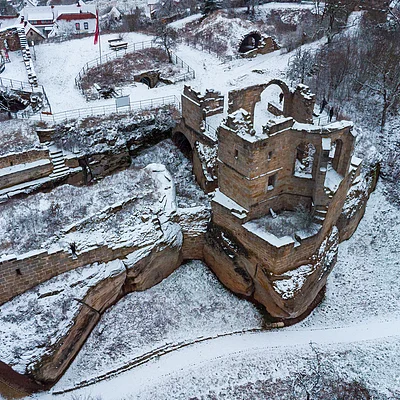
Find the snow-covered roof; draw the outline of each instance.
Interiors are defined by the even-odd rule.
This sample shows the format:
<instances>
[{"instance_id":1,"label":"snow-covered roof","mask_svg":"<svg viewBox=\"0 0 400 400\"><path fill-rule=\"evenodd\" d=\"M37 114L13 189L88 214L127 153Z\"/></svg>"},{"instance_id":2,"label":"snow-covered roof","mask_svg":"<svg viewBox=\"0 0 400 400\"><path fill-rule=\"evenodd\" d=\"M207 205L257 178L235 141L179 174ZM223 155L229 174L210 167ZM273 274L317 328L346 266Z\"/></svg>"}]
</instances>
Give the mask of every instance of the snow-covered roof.
<instances>
[{"instance_id":1,"label":"snow-covered roof","mask_svg":"<svg viewBox=\"0 0 400 400\"><path fill-rule=\"evenodd\" d=\"M45 34L44 36L43 33L30 23L28 21L27 24L24 26L25 34L28 34L29 31L32 30L39 35L44 38L45 38Z\"/></svg>"},{"instance_id":2,"label":"snow-covered roof","mask_svg":"<svg viewBox=\"0 0 400 400\"><path fill-rule=\"evenodd\" d=\"M40 6L36 7L25 7L21 13L25 19L30 21L39 20L50 20L52 21L57 19L81 19L81 17L73 18L72 15L76 15L85 14L85 19L92 18L87 14L96 15L96 6L92 4L86 4L82 1L79 1L79 3L71 5ZM61 15L70 15L71 17L66 17L60 18Z\"/></svg>"},{"instance_id":3,"label":"snow-covered roof","mask_svg":"<svg viewBox=\"0 0 400 400\"><path fill-rule=\"evenodd\" d=\"M41 20L52 21L53 19L53 13L50 7L44 7L41 9L42 7L36 7L27 11L27 14L25 14L25 18L29 21L34 21Z\"/></svg>"},{"instance_id":4,"label":"snow-covered roof","mask_svg":"<svg viewBox=\"0 0 400 400\"><path fill-rule=\"evenodd\" d=\"M63 12L59 14L56 19L59 20L64 20L69 21L74 20L93 19L97 18L96 17L95 14L89 12L75 13L65 13Z\"/></svg>"}]
</instances>

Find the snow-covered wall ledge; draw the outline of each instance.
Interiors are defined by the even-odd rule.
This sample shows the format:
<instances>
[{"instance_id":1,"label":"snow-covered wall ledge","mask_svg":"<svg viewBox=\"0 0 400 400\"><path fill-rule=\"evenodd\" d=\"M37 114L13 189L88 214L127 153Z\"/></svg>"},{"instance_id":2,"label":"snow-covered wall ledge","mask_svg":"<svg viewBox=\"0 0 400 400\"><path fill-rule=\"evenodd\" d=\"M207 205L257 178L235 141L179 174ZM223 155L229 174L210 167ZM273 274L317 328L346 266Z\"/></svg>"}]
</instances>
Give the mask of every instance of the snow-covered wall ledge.
<instances>
[{"instance_id":1,"label":"snow-covered wall ledge","mask_svg":"<svg viewBox=\"0 0 400 400\"><path fill-rule=\"evenodd\" d=\"M159 164L152 164L144 169L154 183L155 193L154 198L146 211L137 210L138 216L137 220L121 221L122 231L118 231L113 235L106 229L102 230L100 224L111 221L114 215L120 215L124 218L132 217L131 208L135 209L134 201L136 194L129 200L116 203L87 218L81 220L65 229L60 236L47 241L44 248L19 255L4 255L0 257L0 305L27 290L60 274L87 264L98 262L107 262L117 259L123 259L128 255L142 248L160 243L171 243L171 246L181 251L183 246L184 259L202 259L203 238L209 219L209 212L205 209L185 209L177 211L175 196L175 189L172 177L164 166Z\"/></svg>"},{"instance_id":2,"label":"snow-covered wall ledge","mask_svg":"<svg viewBox=\"0 0 400 400\"><path fill-rule=\"evenodd\" d=\"M63 242L60 238L47 250L36 250L20 256L4 256L0 262L1 285L8 281L7 287L14 292L5 292L11 299L0 306L0 326L8 331L21 329L14 323L2 326L1 317L20 312L20 304L28 304L38 310L45 304L51 308L64 307L62 312L52 312L53 323L49 325L38 320L37 328L42 330L41 336L34 332L20 334L31 339L22 353L11 349L21 342L6 334L0 336L0 363L4 362L13 367L23 381L25 375L44 385L33 388L22 385L23 390L27 392L50 387L60 378L105 310L129 292L145 290L159 283L180 266L184 259L203 258L204 237L210 218L210 212L206 207L176 208L175 189L171 175L163 165L151 164L144 170L154 182L155 202L151 205L154 216L142 214L140 226L132 228L142 240L122 238L120 243L114 242L90 247L86 230L87 218L65 229L62 240L76 238L77 246L75 254L70 249L60 246ZM93 216L98 222L110 215L117 213L130 205L130 200L114 204ZM49 314L39 312L40 318L47 318ZM1 351L1 345L10 350ZM4 378L0 369L0 382ZM22 313L29 315L29 310ZM25 357L25 353L33 356Z\"/></svg>"}]
</instances>

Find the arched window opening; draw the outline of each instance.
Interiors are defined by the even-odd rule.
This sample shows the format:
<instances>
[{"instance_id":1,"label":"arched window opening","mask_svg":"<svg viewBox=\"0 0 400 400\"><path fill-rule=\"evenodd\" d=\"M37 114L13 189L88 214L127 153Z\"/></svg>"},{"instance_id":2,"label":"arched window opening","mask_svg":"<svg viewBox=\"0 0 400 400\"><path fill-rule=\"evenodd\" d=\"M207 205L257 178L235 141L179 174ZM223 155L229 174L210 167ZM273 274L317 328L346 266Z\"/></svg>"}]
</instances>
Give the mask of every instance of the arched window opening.
<instances>
[{"instance_id":1,"label":"arched window opening","mask_svg":"<svg viewBox=\"0 0 400 400\"><path fill-rule=\"evenodd\" d=\"M300 143L296 148L296 155L294 169L294 176L302 178L311 179L313 178L313 173L314 161L316 150L314 145L310 143Z\"/></svg>"},{"instance_id":2,"label":"arched window opening","mask_svg":"<svg viewBox=\"0 0 400 400\"><path fill-rule=\"evenodd\" d=\"M145 77L141 78L140 82L145 84L146 85L150 88L151 88L151 82L149 78L148 77Z\"/></svg>"},{"instance_id":3,"label":"arched window opening","mask_svg":"<svg viewBox=\"0 0 400 400\"><path fill-rule=\"evenodd\" d=\"M172 140L174 143L178 148L184 155L186 157L191 160L192 158L192 148L189 141L188 140L181 132L175 132L172 136Z\"/></svg>"}]
</instances>

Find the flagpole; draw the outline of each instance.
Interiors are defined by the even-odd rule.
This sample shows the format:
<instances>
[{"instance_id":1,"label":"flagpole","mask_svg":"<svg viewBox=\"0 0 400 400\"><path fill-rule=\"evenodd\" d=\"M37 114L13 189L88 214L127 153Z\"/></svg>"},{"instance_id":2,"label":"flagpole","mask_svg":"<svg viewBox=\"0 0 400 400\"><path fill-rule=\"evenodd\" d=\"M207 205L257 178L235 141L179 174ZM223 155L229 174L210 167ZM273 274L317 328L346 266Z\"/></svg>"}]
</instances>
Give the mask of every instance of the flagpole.
<instances>
[{"instance_id":1,"label":"flagpole","mask_svg":"<svg viewBox=\"0 0 400 400\"><path fill-rule=\"evenodd\" d=\"M99 46L100 60L100 64L102 63L101 56L101 46L100 29L99 15L98 10L98 3L97 6L97 16L98 32L99 37L98 40Z\"/></svg>"},{"instance_id":2,"label":"flagpole","mask_svg":"<svg viewBox=\"0 0 400 400\"><path fill-rule=\"evenodd\" d=\"M96 26L94 40L94 44L97 44L98 42L99 47L100 61L100 65L102 61L101 56L101 49L100 30L99 16L98 7L98 3L96 3Z\"/></svg>"}]
</instances>

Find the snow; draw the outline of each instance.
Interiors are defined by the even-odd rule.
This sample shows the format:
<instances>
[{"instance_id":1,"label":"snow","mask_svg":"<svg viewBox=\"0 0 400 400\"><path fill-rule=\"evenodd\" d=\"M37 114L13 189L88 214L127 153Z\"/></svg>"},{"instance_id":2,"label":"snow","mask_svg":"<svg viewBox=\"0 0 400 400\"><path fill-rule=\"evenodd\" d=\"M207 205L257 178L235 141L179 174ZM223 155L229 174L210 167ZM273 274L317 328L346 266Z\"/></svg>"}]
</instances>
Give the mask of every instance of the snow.
<instances>
[{"instance_id":1,"label":"snow","mask_svg":"<svg viewBox=\"0 0 400 400\"><path fill-rule=\"evenodd\" d=\"M76 392L77 396L101 396L107 399L138 398L142 399L219 398L241 399L246 398L262 399L273 398L251 392L263 382L273 387L278 379L290 379L316 357L309 347L310 340L316 344L326 363L341 376L363 382L371 389L380 393L373 398L397 398L400 389L399 346L400 295L398 281L399 262L400 212L386 197L390 189L380 181L377 191L371 196L365 216L353 237L339 246L338 262L328 281L326 298L307 319L293 327L278 331L241 334L215 338L162 355L126 373ZM283 77L290 55L276 52L251 59L240 59L224 64L215 56L181 45L177 49L178 55L188 64L196 67L196 81L192 82L202 92L208 88L213 88L226 95L229 90L266 82L270 79ZM37 60L35 66L39 76L39 83L45 85L55 112L88 105L73 85L73 79L84 63L98 56L97 47L92 44L93 37L37 46ZM193 183L188 162L168 153L168 148L153 155L151 149L138 161L147 166L146 159L158 163L162 157L178 171L174 177L177 188L177 201L189 205L195 202L199 207L206 198L199 199L201 191L196 191L194 185L185 193L186 182L179 183L181 176ZM115 307L121 314L110 318L107 333L117 348L116 353L108 352L104 361L101 347L97 347L93 338L93 358L89 361L100 371L107 371L107 363L116 366L122 356L125 363L133 359L126 353L118 352L120 326L125 327L124 315L135 313L135 308L120 309L118 303ZM80 218L86 213L80 209L81 197L90 197L87 208L95 212L134 189L127 184L120 186L110 179L105 181L109 186L107 190L95 192L104 196L103 200L92 197L82 188L72 192L64 188L66 198L73 198ZM159 333L162 329L156 317L148 321L137 313L135 325L130 329L122 329L124 336L122 347L130 351L137 343L143 345L135 330L144 328L144 347L150 343L147 331ZM182 84L149 90L140 86L123 89L136 98L147 98L170 94L180 95ZM14 204L20 204L19 211L14 214L17 219L30 207L38 209L34 202L42 202L43 210L49 209L50 194L42 194ZM16 53L10 53L12 60L2 75L26 81L26 72ZM239 217L248 212L217 190L214 201L226 207ZM323 134L329 133L329 129L351 126L348 122L323 127L295 124L295 128ZM178 314L183 307L195 301L202 292L198 284L187 302L171 302L171 310ZM269 7L281 8L310 7L314 5L283 4L259 6L260 12L269 12ZM27 233L33 238L50 228L39 225ZM180 338L179 325L175 332L168 331L166 336L153 336L162 343L164 337ZM371 157L371 151L358 139L358 153ZM363 192L366 188L364 179L360 178L351 190ZM90 368L74 369L75 377L90 376ZM130 33L131 41L148 40L147 36ZM189 319L197 335L203 335L199 326ZM245 313L237 327L247 328ZM42 399L54 398L51 394L45 393L34 397ZM189 284L191 277L190 273L181 280L184 286ZM164 307L156 305L162 311L154 315L169 316ZM161 291L159 298L162 305L168 291ZM97 340L107 342L107 335L101 334ZM379 137L373 132L366 132L365 137ZM143 354L139 347L130 355ZM15 226L26 226L24 222L16 220ZM208 330L208 321L205 317L201 322ZM103 49L107 47L106 37L102 36ZM392 140L395 135L390 135L381 142ZM25 241L24 231L16 234ZM70 393L57 398L71 399ZM130 340L129 334L133 334L138 341ZM95 104L107 104L106 100L100 100ZM207 317L212 310L207 309L203 314ZM147 292L133 294L146 297ZM62 201L62 207L68 207L67 201ZM338 180L333 177L332 184L337 185ZM346 206L351 213L352 208L349 202ZM147 305L151 309L153 301L149 300ZM228 313L236 310L230 305ZM71 382L79 380L70 375ZM65 215L73 214L72 207ZM220 323L213 321L214 329ZM8 218L2 209L2 217ZM128 172L126 180L132 179ZM183 163L182 174L179 163ZM307 273L306 267L300 271ZM225 314L217 313L218 318ZM286 397L277 395L280 400Z\"/></svg>"},{"instance_id":2,"label":"snow","mask_svg":"<svg viewBox=\"0 0 400 400\"><path fill-rule=\"evenodd\" d=\"M343 179L343 178L344 177L337 173L331 164L328 164L328 168L327 169L324 183L324 187L328 189L333 193L335 193Z\"/></svg>"},{"instance_id":3,"label":"snow","mask_svg":"<svg viewBox=\"0 0 400 400\"><path fill-rule=\"evenodd\" d=\"M283 211L277 214L263 216L263 217L246 222L243 227L250 232L264 240L270 244L278 248L287 245L296 243L296 236L300 236L300 238L304 238L313 236L319 231L320 226L312 222L310 213L306 210L300 207L297 211Z\"/></svg>"},{"instance_id":4,"label":"snow","mask_svg":"<svg viewBox=\"0 0 400 400\"><path fill-rule=\"evenodd\" d=\"M259 226L256 222L250 221L242 225L246 230L273 246L278 248L289 245L295 243L295 240L290 236L284 236L278 237Z\"/></svg>"},{"instance_id":5,"label":"snow","mask_svg":"<svg viewBox=\"0 0 400 400\"><path fill-rule=\"evenodd\" d=\"M84 97L75 86L75 78L86 63L98 57L99 57L98 46L93 45L93 37L88 37L84 38L79 38L59 43L45 43L35 46L36 58L34 62L39 84L44 86L54 113L67 110L87 107L87 103ZM130 43L135 43L143 41L151 40L151 37L137 33L126 33L124 39ZM108 40L116 36L112 34L107 34L100 37L102 52L104 53L108 52ZM100 99L95 103L97 105L115 104L109 100ZM148 93L146 98L157 97ZM60 86L63 90L60 94ZM131 94L127 92L123 95Z\"/></svg>"},{"instance_id":6,"label":"snow","mask_svg":"<svg viewBox=\"0 0 400 400\"><path fill-rule=\"evenodd\" d=\"M33 124L28 121L18 120L19 121L12 120L1 122L0 139L2 144L0 148L0 156L4 156L8 154L13 154L30 150L41 148L39 140L34 128Z\"/></svg>"},{"instance_id":7,"label":"snow","mask_svg":"<svg viewBox=\"0 0 400 400\"><path fill-rule=\"evenodd\" d=\"M275 291L281 295L283 299L288 299L293 298L296 292L299 291L307 280L308 276L312 274L314 271L313 265L307 264L299 267L294 270L282 274L283 279L278 279L273 282L273 287Z\"/></svg>"},{"instance_id":8,"label":"snow","mask_svg":"<svg viewBox=\"0 0 400 400\"><path fill-rule=\"evenodd\" d=\"M209 205L209 200L200 188L196 182L192 171L192 167L191 163L173 143L169 138L154 146L143 151L137 156L133 158L132 163L133 168L137 167L142 168L147 165L154 162L164 164L170 172L172 174L176 189L176 197L178 206L183 208L190 207L194 205Z\"/></svg>"},{"instance_id":9,"label":"snow","mask_svg":"<svg viewBox=\"0 0 400 400\"><path fill-rule=\"evenodd\" d=\"M217 160L218 146L207 146L199 142L197 142L195 146L200 160L202 164L203 172L207 180L211 182L217 179L215 175L215 171L217 170Z\"/></svg>"},{"instance_id":10,"label":"snow","mask_svg":"<svg viewBox=\"0 0 400 400\"><path fill-rule=\"evenodd\" d=\"M53 390L59 390L75 386L81 382L123 367L136 358L152 351L156 351L178 343L190 343L204 337L262 327L263 319L256 307L247 301L239 299L225 289L201 261L193 261L182 266L169 277L154 287L143 292L135 292L127 295L117 304L106 312L65 375Z\"/></svg>"},{"instance_id":11,"label":"snow","mask_svg":"<svg viewBox=\"0 0 400 400\"><path fill-rule=\"evenodd\" d=\"M179 29L184 27L187 24L191 22L193 22L202 18L203 16L203 14L199 13L198 14L194 14L185 18L181 19L180 19L169 24L170 27L175 29Z\"/></svg>"},{"instance_id":12,"label":"snow","mask_svg":"<svg viewBox=\"0 0 400 400\"><path fill-rule=\"evenodd\" d=\"M51 347L55 345L73 327L73 321L82 306L78 301L83 299L89 290L105 279L125 272L125 268L121 261L116 260L105 264L94 263L60 275L16 297L0 307L0 348L1 360L14 368L17 372L24 373L34 366L45 355L49 353Z\"/></svg>"},{"instance_id":13,"label":"snow","mask_svg":"<svg viewBox=\"0 0 400 400\"><path fill-rule=\"evenodd\" d=\"M0 177L3 177L7 175L11 175L26 170L32 169L46 165L48 165L52 162L48 159L42 159L33 162L20 164L0 169Z\"/></svg>"},{"instance_id":14,"label":"snow","mask_svg":"<svg viewBox=\"0 0 400 400\"><path fill-rule=\"evenodd\" d=\"M248 211L243 207L238 204L233 200L224 194L218 189L216 189L214 197L213 196L213 201L230 210L233 215L240 219L242 219L246 218Z\"/></svg>"},{"instance_id":15,"label":"snow","mask_svg":"<svg viewBox=\"0 0 400 400\"><path fill-rule=\"evenodd\" d=\"M3 239L0 248L1 253L20 253L36 249L41 246L44 242L60 232L71 224L75 224L85 216L90 216L88 224L90 229L90 217L102 210L107 210L113 203L126 201L137 196L136 206L153 203L154 199L149 201L145 199L156 190L153 183L144 172L131 169L107 177L95 185L90 186L78 187L67 185L60 186L47 193L38 193L30 196L26 199L15 200L1 205L0 235ZM88 233L87 240L92 236ZM133 215L127 218L134 218Z\"/></svg>"}]
</instances>

